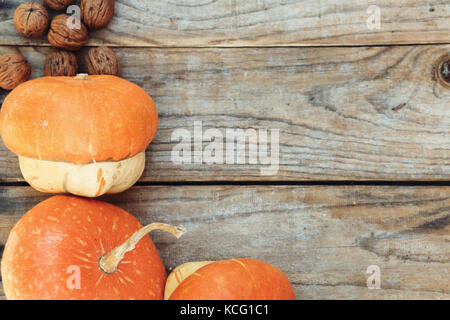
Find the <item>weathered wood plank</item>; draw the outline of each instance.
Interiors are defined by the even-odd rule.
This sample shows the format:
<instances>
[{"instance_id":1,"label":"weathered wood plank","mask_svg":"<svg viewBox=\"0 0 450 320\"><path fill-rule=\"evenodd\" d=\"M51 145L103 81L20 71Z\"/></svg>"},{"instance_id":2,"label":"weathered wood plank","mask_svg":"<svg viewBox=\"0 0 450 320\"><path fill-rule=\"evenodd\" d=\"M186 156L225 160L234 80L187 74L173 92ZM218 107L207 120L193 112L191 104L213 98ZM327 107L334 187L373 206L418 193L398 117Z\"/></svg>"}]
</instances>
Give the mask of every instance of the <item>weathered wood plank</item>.
<instances>
[{"instance_id":1,"label":"weathered wood plank","mask_svg":"<svg viewBox=\"0 0 450 320\"><path fill-rule=\"evenodd\" d=\"M243 1L229 0L205 1L195 0L185 1L147 0L117 0L115 17L107 28L91 33L90 45L104 44L123 46L268 46L343 45L434 43L450 42L450 3L442 0L424 0L404 1L378 0L374 1L330 0L313 1L297 0L282 1L278 0L249 0ZM33 40L24 38L13 27L13 12L22 0L3 0L0 4L0 44L48 45L46 39ZM368 20L374 12L371 6L380 11L380 28L368 27Z\"/></svg>"},{"instance_id":2,"label":"weathered wood plank","mask_svg":"<svg viewBox=\"0 0 450 320\"><path fill-rule=\"evenodd\" d=\"M450 187L317 186L313 187L285 186L181 186L173 187L136 187L122 194L102 198L135 214L143 224L158 221L184 225L189 232L177 241L160 232L151 234L168 269L188 261L207 259L224 259L243 256L261 259L278 266L285 271L293 284L298 298L307 299L394 299L450 299L450 226L449 221ZM0 245L4 244L8 231L24 212L48 196L26 187L2 187L0 191ZM366 287L367 269L372 264L381 268L381 290L370 290Z\"/></svg>"},{"instance_id":3,"label":"weathered wood plank","mask_svg":"<svg viewBox=\"0 0 450 320\"><path fill-rule=\"evenodd\" d=\"M124 77L144 87L154 97L160 117L160 127L156 138L148 149L148 161L142 181L281 180L450 180L449 149L450 114L448 107L450 91L436 82L433 76L434 62L450 51L450 45L434 46L421 46L334 48L214 48L192 49L122 48L115 50L122 63ZM265 167L258 158L256 164L233 164L207 164L203 163L175 164L170 157L180 138L171 139L176 129L185 129L194 134L194 121L202 121L203 129L218 128L225 138L226 129L279 129L279 170L275 175L261 176L261 168ZM15 156L0 143L0 182L22 181ZM0 47L0 52L20 51L32 64L34 77L41 75L44 58L49 48L11 47ZM211 141L204 137L203 149ZM6 94L3 90L0 102Z\"/></svg>"}]
</instances>

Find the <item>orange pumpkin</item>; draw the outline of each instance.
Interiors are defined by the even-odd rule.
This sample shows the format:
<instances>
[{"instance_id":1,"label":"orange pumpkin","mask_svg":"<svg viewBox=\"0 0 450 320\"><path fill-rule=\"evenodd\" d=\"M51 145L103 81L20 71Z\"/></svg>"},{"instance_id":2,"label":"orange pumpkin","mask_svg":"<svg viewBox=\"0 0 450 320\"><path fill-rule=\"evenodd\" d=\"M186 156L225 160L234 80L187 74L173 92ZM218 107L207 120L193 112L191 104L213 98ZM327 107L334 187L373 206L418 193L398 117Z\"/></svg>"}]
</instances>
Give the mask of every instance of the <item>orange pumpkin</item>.
<instances>
[{"instance_id":1,"label":"orange pumpkin","mask_svg":"<svg viewBox=\"0 0 450 320\"><path fill-rule=\"evenodd\" d=\"M20 167L26 181L37 190L54 193L71 193L79 195L93 197L108 193L115 193L123 191L133 185L141 175L145 165L145 150L156 134L158 123L158 117L154 102L142 88L126 80L111 75L88 76L84 74L74 77L45 77L32 80L21 84L8 94L3 104L0 115L0 134L6 146L19 156Z\"/></svg>"},{"instance_id":2,"label":"orange pumpkin","mask_svg":"<svg viewBox=\"0 0 450 320\"><path fill-rule=\"evenodd\" d=\"M293 289L284 273L273 265L258 260L242 258L214 262L210 261L194 262L184 264L176 268L169 276L166 283L165 294L165 299L176 300L295 300L295 295Z\"/></svg>"},{"instance_id":3,"label":"orange pumpkin","mask_svg":"<svg viewBox=\"0 0 450 320\"><path fill-rule=\"evenodd\" d=\"M13 228L6 243L1 264L1 272L5 295L10 299L162 299L166 277L165 269L153 243L146 232L156 229L165 230L178 237L184 232L182 229L156 223L143 227L134 216L115 206L104 202L71 196L54 196L40 203L23 216Z\"/></svg>"}]
</instances>

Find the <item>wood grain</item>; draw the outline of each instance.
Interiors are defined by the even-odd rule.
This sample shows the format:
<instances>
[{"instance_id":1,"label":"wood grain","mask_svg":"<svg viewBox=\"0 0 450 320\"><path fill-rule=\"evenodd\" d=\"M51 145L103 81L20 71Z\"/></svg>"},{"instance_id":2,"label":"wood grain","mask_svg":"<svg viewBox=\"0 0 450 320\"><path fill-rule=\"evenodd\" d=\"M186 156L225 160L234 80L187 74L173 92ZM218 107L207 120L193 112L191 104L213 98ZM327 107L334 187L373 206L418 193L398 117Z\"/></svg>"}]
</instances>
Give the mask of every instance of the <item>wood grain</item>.
<instances>
[{"instance_id":1,"label":"wood grain","mask_svg":"<svg viewBox=\"0 0 450 320\"><path fill-rule=\"evenodd\" d=\"M450 187L317 186L311 187L287 186L182 186L134 187L123 194L101 198L132 212L144 224L157 221L184 225L189 232L177 241L162 232L153 233L152 237L158 248L168 270L186 261L226 259L236 257L250 257L260 259L278 266L287 274L295 289L298 299L450 299ZM47 197L27 187L2 187L0 191L0 245L4 244L9 230L25 211ZM366 286L366 268L371 265L378 265L381 270L381 290L369 290Z\"/></svg>"},{"instance_id":2,"label":"wood grain","mask_svg":"<svg viewBox=\"0 0 450 320\"><path fill-rule=\"evenodd\" d=\"M199 0L168 1L164 0L117 0L115 14L112 21L107 28L91 33L90 45L105 44L119 46L168 46L172 47L187 46L293 46L322 45L359 45L382 44L450 43L450 3L442 0L411 0L407 1L377 0L368 1L334 0L309 1L305 0L248 0L244 1L228 0L205 1ZM3 0L0 4L0 44L9 45L41 45L48 46L46 39L26 39L15 30L13 24L13 12L22 0ZM369 28L367 22L372 14L369 7L374 5L379 8L381 23L379 29Z\"/></svg>"},{"instance_id":3,"label":"wood grain","mask_svg":"<svg viewBox=\"0 0 450 320\"><path fill-rule=\"evenodd\" d=\"M420 46L331 48L211 48L191 49L115 48L122 65L123 77L143 87L155 100L160 118L160 126L157 136L148 149L148 163L141 181L235 181L342 180L450 180L449 140L450 116L448 109L450 91L436 81L434 75L435 62L450 52L450 45ZM203 129L218 128L224 136L227 129L280 129L280 165L277 174L270 176L261 176L262 164L215 164L195 163L180 165L171 161L172 151L180 140L171 138L176 129L187 129L193 134L194 121L202 121ZM0 149L0 182L23 181L18 168L16 157L1 144ZM20 51L33 65L33 77L41 76L44 58L50 48L10 47L2 46L0 52ZM204 138L203 149L211 142ZM82 61L85 51L79 54ZM6 94L3 90L0 102Z\"/></svg>"}]
</instances>

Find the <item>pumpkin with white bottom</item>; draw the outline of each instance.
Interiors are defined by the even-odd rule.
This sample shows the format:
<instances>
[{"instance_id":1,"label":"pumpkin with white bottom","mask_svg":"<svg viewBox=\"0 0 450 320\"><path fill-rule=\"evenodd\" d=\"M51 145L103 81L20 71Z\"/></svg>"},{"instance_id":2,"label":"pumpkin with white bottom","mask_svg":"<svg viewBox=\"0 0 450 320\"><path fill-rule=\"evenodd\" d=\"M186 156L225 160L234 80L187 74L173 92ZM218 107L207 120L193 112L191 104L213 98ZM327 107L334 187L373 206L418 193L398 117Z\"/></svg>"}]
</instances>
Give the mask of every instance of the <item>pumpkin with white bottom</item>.
<instances>
[{"instance_id":1,"label":"pumpkin with white bottom","mask_svg":"<svg viewBox=\"0 0 450 320\"><path fill-rule=\"evenodd\" d=\"M128 189L140 178L145 166L145 150L156 134L158 123L158 117L155 105L151 98L143 89L128 81L118 77L106 75L100 76L77 75L76 77L45 77L25 82L13 90L5 99L0 114L0 134L6 146L19 156L20 168L25 180L37 190L50 193L70 193L82 196L96 197L106 193L117 193Z\"/></svg>"}]
</instances>

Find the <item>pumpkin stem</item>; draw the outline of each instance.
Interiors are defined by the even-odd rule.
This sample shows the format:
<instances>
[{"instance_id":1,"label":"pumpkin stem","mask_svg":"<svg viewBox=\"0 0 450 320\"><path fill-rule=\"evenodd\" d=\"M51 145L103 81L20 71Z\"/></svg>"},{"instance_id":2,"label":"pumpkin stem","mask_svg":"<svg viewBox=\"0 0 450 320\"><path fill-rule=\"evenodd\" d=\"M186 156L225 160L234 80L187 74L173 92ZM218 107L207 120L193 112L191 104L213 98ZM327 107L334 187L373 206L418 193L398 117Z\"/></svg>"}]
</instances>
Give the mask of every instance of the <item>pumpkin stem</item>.
<instances>
[{"instance_id":1,"label":"pumpkin stem","mask_svg":"<svg viewBox=\"0 0 450 320\"><path fill-rule=\"evenodd\" d=\"M79 73L81 74L77 74L74 78L74 80L89 80L88 75L87 73Z\"/></svg>"},{"instance_id":2,"label":"pumpkin stem","mask_svg":"<svg viewBox=\"0 0 450 320\"><path fill-rule=\"evenodd\" d=\"M108 274L114 273L116 271L119 264L122 259L127 252L133 250L138 242L148 233L154 230L162 230L170 233L177 238L180 238L186 231L186 229L180 226L177 227L161 223L152 223L140 229L133 234L130 238L107 254L102 256L99 262L99 266L102 271Z\"/></svg>"}]
</instances>

